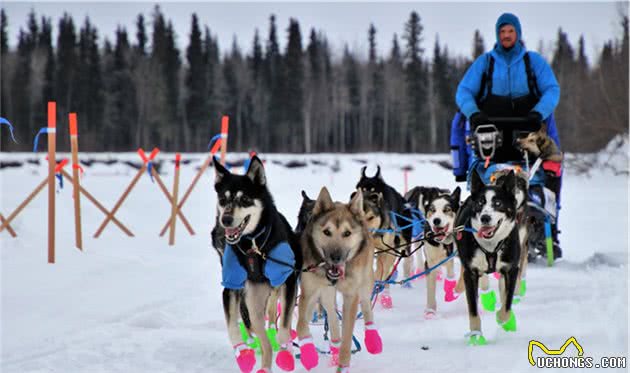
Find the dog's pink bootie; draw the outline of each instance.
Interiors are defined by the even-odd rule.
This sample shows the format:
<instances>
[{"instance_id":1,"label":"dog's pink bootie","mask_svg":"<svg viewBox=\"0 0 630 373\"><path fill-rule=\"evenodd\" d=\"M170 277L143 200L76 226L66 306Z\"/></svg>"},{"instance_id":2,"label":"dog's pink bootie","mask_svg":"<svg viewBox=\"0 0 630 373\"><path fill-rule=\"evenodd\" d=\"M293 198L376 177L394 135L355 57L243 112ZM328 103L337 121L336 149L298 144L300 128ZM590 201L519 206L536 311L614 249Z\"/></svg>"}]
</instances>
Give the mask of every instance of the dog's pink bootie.
<instances>
[{"instance_id":1,"label":"dog's pink bootie","mask_svg":"<svg viewBox=\"0 0 630 373\"><path fill-rule=\"evenodd\" d=\"M392 299L388 292L383 292L383 294L381 294L380 300L382 307L386 309L390 309L393 308L393 304Z\"/></svg>"},{"instance_id":2,"label":"dog's pink bootie","mask_svg":"<svg viewBox=\"0 0 630 373\"><path fill-rule=\"evenodd\" d=\"M255 351L243 343L234 346L237 363L242 373L250 373L253 369L256 363Z\"/></svg>"},{"instance_id":3,"label":"dog's pink bootie","mask_svg":"<svg viewBox=\"0 0 630 373\"><path fill-rule=\"evenodd\" d=\"M263 369L259 369L256 373L271 373L271 371L270 370L266 368L261 368Z\"/></svg>"},{"instance_id":4,"label":"dog's pink bootie","mask_svg":"<svg viewBox=\"0 0 630 373\"><path fill-rule=\"evenodd\" d=\"M335 341L331 340L330 343L330 350L331 358L329 364L329 366L334 367L338 365L339 363L340 343L340 341Z\"/></svg>"},{"instance_id":5,"label":"dog's pink bootie","mask_svg":"<svg viewBox=\"0 0 630 373\"><path fill-rule=\"evenodd\" d=\"M371 354L380 354L383 349L382 340L374 323L370 322L365 324L365 329L366 327L364 341L367 351Z\"/></svg>"},{"instance_id":6,"label":"dog's pink bootie","mask_svg":"<svg viewBox=\"0 0 630 373\"><path fill-rule=\"evenodd\" d=\"M457 299L459 296L455 294L454 290L457 284L456 280L452 280L447 277L444 281L444 293L445 291L444 300L447 302L451 302Z\"/></svg>"},{"instance_id":7,"label":"dog's pink bootie","mask_svg":"<svg viewBox=\"0 0 630 373\"><path fill-rule=\"evenodd\" d=\"M291 350L283 347L276 356L276 363L281 370L289 372L295 370L295 362L294 357Z\"/></svg>"},{"instance_id":8,"label":"dog's pink bootie","mask_svg":"<svg viewBox=\"0 0 630 373\"><path fill-rule=\"evenodd\" d=\"M306 370L310 370L318 365L318 360L319 356L314 344L312 337L308 337L300 340L300 360L302 364Z\"/></svg>"},{"instance_id":9,"label":"dog's pink bootie","mask_svg":"<svg viewBox=\"0 0 630 373\"><path fill-rule=\"evenodd\" d=\"M501 276L502 275L498 272L494 272L493 275L496 280L500 280Z\"/></svg>"}]
</instances>

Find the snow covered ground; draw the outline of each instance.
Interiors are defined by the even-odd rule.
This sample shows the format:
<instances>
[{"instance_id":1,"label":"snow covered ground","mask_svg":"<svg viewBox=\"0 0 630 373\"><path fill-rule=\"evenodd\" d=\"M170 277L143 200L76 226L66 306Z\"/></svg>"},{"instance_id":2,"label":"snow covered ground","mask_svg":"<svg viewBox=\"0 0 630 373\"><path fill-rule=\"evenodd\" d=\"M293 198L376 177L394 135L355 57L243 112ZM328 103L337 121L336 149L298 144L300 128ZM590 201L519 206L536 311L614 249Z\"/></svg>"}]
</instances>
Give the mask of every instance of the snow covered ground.
<instances>
[{"instance_id":1,"label":"snow covered ground","mask_svg":"<svg viewBox=\"0 0 630 373\"><path fill-rule=\"evenodd\" d=\"M12 224L19 236L12 239L6 231L0 232L1 260L1 335L3 372L239 372L226 334L221 303L220 265L216 254L209 244L209 233L214 221L215 199L213 188L214 171L208 170L183 209L197 233L192 237L178 223L176 246L169 246L167 237L159 238L158 233L171 211L164 196L148 177L144 175L116 216L134 232L136 238L129 238L111 222L99 239L91 238L104 217L86 198L82 199L84 253L74 248L72 187L67 183L57 195L57 264L47 264L46 193L40 194ZM469 327L464 297L445 305L438 285L438 319L424 320L425 281L415 281L413 289L392 288L394 308L388 311L377 305L376 318L384 343L384 353L374 356L362 351L352 357L352 372L514 372L538 370L527 363L528 342L534 338L555 350L573 335L581 344L586 356L628 356L628 173L615 176L611 170L595 171L584 177L567 170L564 185L561 240L566 260L553 268L534 266L529 268L527 296L515 308L519 331L507 334L499 329L490 313L482 315L482 326L489 343L486 347L468 347L463 336ZM371 173L378 162L387 181L399 190L403 190L402 166L411 166L409 185L433 185L454 188L453 176L436 162L448 160L446 155L357 154L353 155L264 155L269 184L281 212L294 224L301 198L301 188L314 198L322 185L328 186L334 198L346 201L360 175L361 160L367 161ZM45 176L44 153L33 154L2 154L3 161L39 158L42 164L0 170L0 212L6 217ZM83 183L109 210L137 171L123 164L108 166L98 164L86 169ZM194 162L182 167L180 191L188 186L205 155L185 154ZM171 189L173 174L170 161L162 166L164 183ZM308 167L288 168L281 164L291 160L308 160ZM332 371L324 358L314 372ZM322 326L312 326L315 337L321 340ZM136 154L114 156L137 161ZM161 159L173 159L173 154L159 154ZM362 341L362 323L358 323L357 333ZM312 160L323 161L325 165L313 164ZM305 371L298 362L296 371ZM571 347L567 354L576 355Z\"/></svg>"}]
</instances>

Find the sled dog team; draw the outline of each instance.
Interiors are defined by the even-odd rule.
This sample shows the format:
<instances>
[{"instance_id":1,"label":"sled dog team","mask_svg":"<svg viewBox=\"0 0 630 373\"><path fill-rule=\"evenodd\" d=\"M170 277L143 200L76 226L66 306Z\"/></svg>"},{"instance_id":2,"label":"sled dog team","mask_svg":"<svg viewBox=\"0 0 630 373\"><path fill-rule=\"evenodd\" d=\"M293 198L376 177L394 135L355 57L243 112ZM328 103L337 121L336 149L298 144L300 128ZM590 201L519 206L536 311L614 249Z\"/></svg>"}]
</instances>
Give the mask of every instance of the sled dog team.
<instances>
[{"instance_id":1,"label":"sled dog team","mask_svg":"<svg viewBox=\"0 0 630 373\"><path fill-rule=\"evenodd\" d=\"M363 345L370 354L382 353L383 344L374 321L372 301L376 281L388 280L397 259L393 252L403 257L401 275L405 278L412 276L414 252L424 251L424 261L417 267L426 270L427 295L425 318L432 318L436 312L437 266L442 262L447 271L444 281L445 301L450 302L465 292L468 305L470 328L468 344L485 345L478 309L479 289L482 307L493 312L497 302L494 292L488 292L488 274L499 273L500 308L496 313L497 323L507 331L516 331L516 319L512 308L513 300L524 294L524 273L527 255L527 229L523 218L526 205L527 177L516 170L496 175L488 186L473 172L470 185L471 194L464 202L460 202L460 188L450 191L433 187L414 187L404 197L384 182L379 169L373 177L366 176L364 166L356 190L347 202L336 202L324 186L315 201L302 192L303 200L295 231L277 208L267 186L267 178L262 162L254 155L245 176L234 174L215 161L215 190L217 194L217 221L212 233L212 242L220 257L222 266L223 304L229 337L241 372L253 372L257 360L255 350L243 340L243 334L257 337L262 352L260 373L271 373L273 349L278 350L275 361L280 370L289 371L295 370L294 339L299 349L299 361L307 371L317 366L322 356L314 344L309 325L317 306L326 312L330 335L330 354L338 372L347 372L350 364L353 332L358 312L362 313L364 328ZM298 311L297 336L290 334L296 301ZM455 255L459 255L462 271L456 276L452 260L446 260ZM383 306L390 307L392 300L386 288L380 295ZM279 345L274 348L268 334L273 329ZM344 300L339 314L336 300L338 292Z\"/></svg>"}]
</instances>

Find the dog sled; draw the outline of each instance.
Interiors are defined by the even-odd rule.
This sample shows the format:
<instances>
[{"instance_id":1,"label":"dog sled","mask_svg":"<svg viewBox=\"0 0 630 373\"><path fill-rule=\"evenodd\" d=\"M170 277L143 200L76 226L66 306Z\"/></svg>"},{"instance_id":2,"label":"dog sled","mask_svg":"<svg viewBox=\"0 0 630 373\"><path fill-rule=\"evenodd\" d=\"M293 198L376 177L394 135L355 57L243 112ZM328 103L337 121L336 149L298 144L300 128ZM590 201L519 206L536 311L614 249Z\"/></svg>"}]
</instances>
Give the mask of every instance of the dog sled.
<instances>
[{"instance_id":1,"label":"dog sled","mask_svg":"<svg viewBox=\"0 0 630 373\"><path fill-rule=\"evenodd\" d=\"M542 257L546 257L548 266L552 266L557 253L554 249L553 238L557 226L558 212L557 193L560 182L560 162L545 161L540 158L530 159L528 153L518 147L516 140L525 136L534 131L526 118L520 117L495 117L489 119L487 124L480 125L470 131L466 138L466 142L473 150L472 160L468 172L477 172L486 185L490 184L501 174L509 170L513 170L526 176L526 199L527 207L524 214L521 218L527 222L528 232L528 261L533 262Z\"/></svg>"}]
</instances>

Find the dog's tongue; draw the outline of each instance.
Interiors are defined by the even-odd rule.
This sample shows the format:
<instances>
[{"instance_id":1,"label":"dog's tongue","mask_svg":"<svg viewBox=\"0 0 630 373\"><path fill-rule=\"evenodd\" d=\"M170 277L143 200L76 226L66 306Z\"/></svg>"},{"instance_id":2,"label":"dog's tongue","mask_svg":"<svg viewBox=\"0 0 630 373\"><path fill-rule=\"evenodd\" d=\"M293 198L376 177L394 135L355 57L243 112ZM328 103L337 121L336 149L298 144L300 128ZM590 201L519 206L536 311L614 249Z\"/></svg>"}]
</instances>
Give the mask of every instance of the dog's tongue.
<instances>
[{"instance_id":1,"label":"dog's tongue","mask_svg":"<svg viewBox=\"0 0 630 373\"><path fill-rule=\"evenodd\" d=\"M481 236L486 238L492 235L493 234L496 227L492 226L483 226L479 229L478 234Z\"/></svg>"},{"instance_id":2,"label":"dog's tongue","mask_svg":"<svg viewBox=\"0 0 630 373\"><path fill-rule=\"evenodd\" d=\"M237 232L238 234L239 228L237 227L233 228L225 228L225 233L230 236L234 236Z\"/></svg>"}]
</instances>

